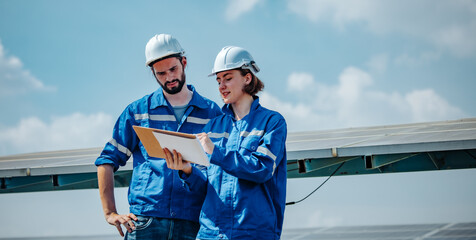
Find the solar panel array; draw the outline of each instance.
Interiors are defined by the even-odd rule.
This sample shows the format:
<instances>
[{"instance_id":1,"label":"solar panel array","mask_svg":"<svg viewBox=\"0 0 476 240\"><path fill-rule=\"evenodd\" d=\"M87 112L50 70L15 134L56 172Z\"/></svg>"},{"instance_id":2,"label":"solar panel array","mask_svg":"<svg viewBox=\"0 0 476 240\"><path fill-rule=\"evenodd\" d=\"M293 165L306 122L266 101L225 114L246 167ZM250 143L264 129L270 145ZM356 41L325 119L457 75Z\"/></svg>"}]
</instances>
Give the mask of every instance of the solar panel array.
<instances>
[{"instance_id":1,"label":"solar panel array","mask_svg":"<svg viewBox=\"0 0 476 240\"><path fill-rule=\"evenodd\" d=\"M432 224L404 225L363 226L333 227L329 227L293 229L284 229L281 239L284 240L371 240L375 239L384 240L476 240L476 222L470 222L472 223Z\"/></svg>"},{"instance_id":2,"label":"solar panel array","mask_svg":"<svg viewBox=\"0 0 476 240\"><path fill-rule=\"evenodd\" d=\"M289 133L287 140L287 178L330 176L341 163L346 162L335 175L369 174L453 169L476 168L476 118L468 118L454 121L434 122L346 129ZM90 148L14 155L10 156L0 156L0 193L97 188L96 169L94 162L103 148ZM124 187L128 186L132 172L132 161L130 160L125 167L121 167L116 174L116 185Z\"/></svg>"}]
</instances>

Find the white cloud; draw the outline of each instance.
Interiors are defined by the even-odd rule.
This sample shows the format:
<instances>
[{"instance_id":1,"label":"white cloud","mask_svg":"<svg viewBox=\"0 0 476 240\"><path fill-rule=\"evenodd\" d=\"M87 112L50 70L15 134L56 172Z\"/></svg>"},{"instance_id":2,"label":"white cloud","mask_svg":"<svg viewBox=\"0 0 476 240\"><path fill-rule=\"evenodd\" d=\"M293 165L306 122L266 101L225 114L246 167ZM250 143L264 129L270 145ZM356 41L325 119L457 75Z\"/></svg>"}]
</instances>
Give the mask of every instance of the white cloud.
<instances>
[{"instance_id":1,"label":"white cloud","mask_svg":"<svg viewBox=\"0 0 476 240\"><path fill-rule=\"evenodd\" d=\"M327 21L334 22L340 29L350 22L367 20L374 17L379 7L370 1L362 0L364 1L355 1L351 3L344 1L320 0L288 0L288 9L311 20L312 22Z\"/></svg>"},{"instance_id":2,"label":"white cloud","mask_svg":"<svg viewBox=\"0 0 476 240\"><path fill-rule=\"evenodd\" d=\"M287 89L293 91L303 91L312 87L315 82L314 79L313 75L306 73L293 73L288 77L287 84Z\"/></svg>"},{"instance_id":3,"label":"white cloud","mask_svg":"<svg viewBox=\"0 0 476 240\"><path fill-rule=\"evenodd\" d=\"M247 12L251 11L256 5L259 1L260 0L229 0L226 12L226 18L231 21L236 19Z\"/></svg>"},{"instance_id":4,"label":"white cloud","mask_svg":"<svg viewBox=\"0 0 476 240\"><path fill-rule=\"evenodd\" d=\"M266 92L262 93L261 100L263 106L276 110L284 116L287 122L289 131L304 131L378 125L396 124L429 121L435 121L457 119L467 117L463 111L449 103L432 89L416 90L407 93L385 92L373 89L373 79L370 74L356 67L348 67L342 71L338 78L338 84L328 86L315 83L313 89L307 89L308 98L295 99L297 103L286 102L279 99ZM305 83L309 77L309 73L293 73L288 78L298 82L297 76L302 76ZM303 94L299 89L295 89L296 97Z\"/></svg>"},{"instance_id":5,"label":"white cloud","mask_svg":"<svg viewBox=\"0 0 476 240\"><path fill-rule=\"evenodd\" d=\"M416 90L409 93L405 95L405 100L410 108L414 121L430 121L433 119L444 119L449 116L454 116L461 115L461 111L457 108L452 106L444 99L437 94L431 89L426 89L422 90Z\"/></svg>"},{"instance_id":6,"label":"white cloud","mask_svg":"<svg viewBox=\"0 0 476 240\"><path fill-rule=\"evenodd\" d=\"M339 82L340 84L337 89L336 93L340 100L343 100L343 102L350 103L357 101L360 98L364 88L372 84L372 80L369 74L357 68L353 67L349 67L342 72L339 78Z\"/></svg>"},{"instance_id":7,"label":"white cloud","mask_svg":"<svg viewBox=\"0 0 476 240\"><path fill-rule=\"evenodd\" d=\"M36 117L23 118L16 127L0 129L0 155L5 155L30 152L85 148L92 147L102 147L110 138L114 122L112 117L104 113L98 113L89 115L85 115L80 113L75 113L68 116L52 117L51 123L47 123Z\"/></svg>"},{"instance_id":8,"label":"white cloud","mask_svg":"<svg viewBox=\"0 0 476 240\"><path fill-rule=\"evenodd\" d=\"M412 1L408 0L394 1L363 0L347 1L316 0L288 0L288 9L293 12L306 18L313 22L332 22L338 29L343 30L348 26L361 25L371 32L378 34L402 34L406 36L415 37L431 43L435 46L458 56L467 56L476 54L476 2L464 0L446 1L434 1L430 0Z\"/></svg>"},{"instance_id":9,"label":"white cloud","mask_svg":"<svg viewBox=\"0 0 476 240\"><path fill-rule=\"evenodd\" d=\"M321 115L316 112L310 105L301 103L295 104L283 101L266 92L262 92L260 95L260 103L264 106L269 109L275 110L279 112L283 115L286 120L288 128L288 131L297 131L312 130L320 126L316 125L323 122L326 122L327 115Z\"/></svg>"},{"instance_id":10,"label":"white cloud","mask_svg":"<svg viewBox=\"0 0 476 240\"><path fill-rule=\"evenodd\" d=\"M0 43L0 97L5 96L9 96L18 94L22 94L31 91L47 91L54 90L54 88L46 86L26 69L23 68L23 65L20 59L14 56L7 56L7 55L1 42Z\"/></svg>"}]
</instances>

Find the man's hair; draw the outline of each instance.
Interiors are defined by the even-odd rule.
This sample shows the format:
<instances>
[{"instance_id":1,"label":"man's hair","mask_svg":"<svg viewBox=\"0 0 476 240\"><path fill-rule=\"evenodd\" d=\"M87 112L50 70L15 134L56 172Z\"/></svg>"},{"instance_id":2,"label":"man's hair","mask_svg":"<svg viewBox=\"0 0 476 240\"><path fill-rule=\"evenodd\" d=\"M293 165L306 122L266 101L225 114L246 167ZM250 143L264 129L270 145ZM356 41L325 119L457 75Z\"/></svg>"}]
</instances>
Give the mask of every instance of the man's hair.
<instances>
[{"instance_id":1,"label":"man's hair","mask_svg":"<svg viewBox=\"0 0 476 240\"><path fill-rule=\"evenodd\" d=\"M251 74L252 78L251 82L248 85L244 86L243 91L251 95L251 96L255 96L259 91L263 90L264 86L264 83L257 77L248 69L238 69L243 77L247 75L248 73Z\"/></svg>"},{"instance_id":2,"label":"man's hair","mask_svg":"<svg viewBox=\"0 0 476 240\"><path fill-rule=\"evenodd\" d=\"M178 59L182 65L183 67L183 63L182 60L185 56L181 55L183 54L178 53L176 54L174 54L160 58L156 60L155 60L149 64L149 66L152 70L154 64L159 61L161 61L169 58L173 58L173 57Z\"/></svg>"}]
</instances>

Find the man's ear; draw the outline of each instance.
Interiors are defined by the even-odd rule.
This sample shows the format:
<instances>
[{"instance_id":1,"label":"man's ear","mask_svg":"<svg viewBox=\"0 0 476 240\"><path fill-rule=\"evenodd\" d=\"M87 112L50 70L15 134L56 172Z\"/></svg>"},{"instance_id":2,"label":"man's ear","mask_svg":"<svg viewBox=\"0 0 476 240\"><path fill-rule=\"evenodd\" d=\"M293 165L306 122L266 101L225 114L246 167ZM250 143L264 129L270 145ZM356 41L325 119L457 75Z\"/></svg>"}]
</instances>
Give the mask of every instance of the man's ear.
<instances>
[{"instance_id":1,"label":"man's ear","mask_svg":"<svg viewBox=\"0 0 476 240\"><path fill-rule=\"evenodd\" d=\"M184 55L182 58L182 62L183 68L184 70L187 64L187 59Z\"/></svg>"}]
</instances>

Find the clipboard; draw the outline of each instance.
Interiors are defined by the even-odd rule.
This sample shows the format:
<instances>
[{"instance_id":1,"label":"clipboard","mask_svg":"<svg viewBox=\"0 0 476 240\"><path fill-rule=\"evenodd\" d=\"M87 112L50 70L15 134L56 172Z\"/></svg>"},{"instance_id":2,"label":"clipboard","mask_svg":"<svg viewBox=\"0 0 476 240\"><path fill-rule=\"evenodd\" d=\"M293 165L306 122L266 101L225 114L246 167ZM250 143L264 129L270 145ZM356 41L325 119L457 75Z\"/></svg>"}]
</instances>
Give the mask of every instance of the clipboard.
<instances>
[{"instance_id":1,"label":"clipboard","mask_svg":"<svg viewBox=\"0 0 476 240\"><path fill-rule=\"evenodd\" d=\"M138 126L133 126L133 128L146 150L149 156L159 158L165 158L165 154L162 148L167 148L172 151L175 150L181 153L184 160L205 166L210 166L209 160L198 139L195 135L191 134L170 131L157 129Z\"/></svg>"}]
</instances>

